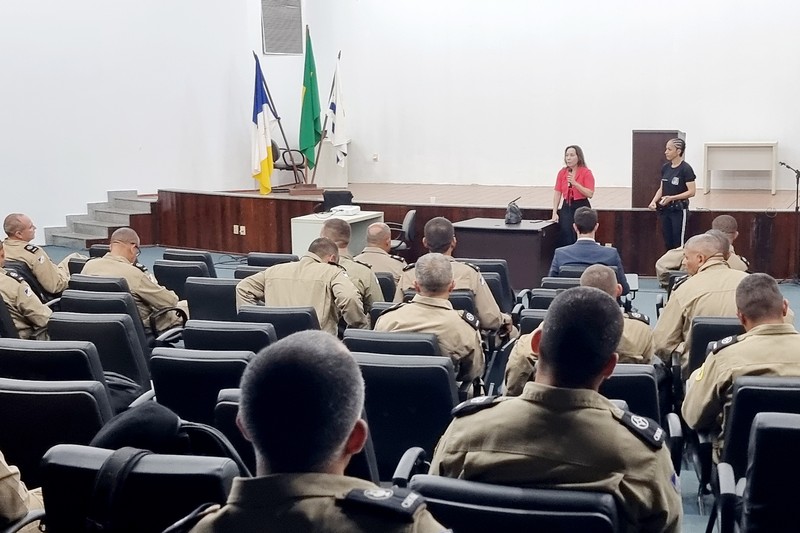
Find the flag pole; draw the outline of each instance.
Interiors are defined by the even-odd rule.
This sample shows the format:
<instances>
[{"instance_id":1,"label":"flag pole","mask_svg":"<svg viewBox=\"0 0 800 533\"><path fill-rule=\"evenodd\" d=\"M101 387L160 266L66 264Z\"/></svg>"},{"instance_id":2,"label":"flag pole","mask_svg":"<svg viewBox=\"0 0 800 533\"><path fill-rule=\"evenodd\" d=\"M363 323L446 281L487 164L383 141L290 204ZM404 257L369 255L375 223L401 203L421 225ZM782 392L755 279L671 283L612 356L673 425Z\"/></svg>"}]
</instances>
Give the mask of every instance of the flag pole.
<instances>
[{"instance_id":1,"label":"flag pole","mask_svg":"<svg viewBox=\"0 0 800 533\"><path fill-rule=\"evenodd\" d=\"M315 178L320 159L320 155L323 143L327 135L327 129L326 129L329 117L326 109L325 118L322 127L322 134L317 151L316 158L317 163L314 167L310 183L315 183ZM335 70L329 95L328 104L330 107L330 101L335 87L336 79L336 72ZM341 50L339 50L337 57L337 67L339 61L341 58Z\"/></svg>"}]
</instances>

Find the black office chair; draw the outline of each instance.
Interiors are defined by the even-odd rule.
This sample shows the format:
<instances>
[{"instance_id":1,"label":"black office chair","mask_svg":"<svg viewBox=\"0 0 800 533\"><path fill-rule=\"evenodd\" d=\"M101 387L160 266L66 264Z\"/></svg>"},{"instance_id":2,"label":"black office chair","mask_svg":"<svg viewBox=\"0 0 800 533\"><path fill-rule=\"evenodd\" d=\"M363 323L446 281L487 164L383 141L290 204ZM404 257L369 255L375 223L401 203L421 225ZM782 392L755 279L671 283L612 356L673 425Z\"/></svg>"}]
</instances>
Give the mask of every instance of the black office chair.
<instances>
[{"instance_id":1,"label":"black office chair","mask_svg":"<svg viewBox=\"0 0 800 533\"><path fill-rule=\"evenodd\" d=\"M490 531L500 531L512 533L525 533L533 531L565 532L569 531L618 533L624 529L614 497L607 493L573 490L511 487L429 475L415 475L410 481L408 487L424 496L429 511L442 525L460 533L484 533Z\"/></svg>"},{"instance_id":2,"label":"black office chair","mask_svg":"<svg viewBox=\"0 0 800 533\"><path fill-rule=\"evenodd\" d=\"M546 315L547 309L523 309L520 316L520 334L526 334L531 333L543 322Z\"/></svg>"},{"instance_id":3,"label":"black office chair","mask_svg":"<svg viewBox=\"0 0 800 533\"><path fill-rule=\"evenodd\" d=\"M800 462L796 461L797 451L800 447L800 414L762 412L755 415L749 437L746 474L742 480L735 477L732 466L724 462L718 465L720 491L719 504L720 532L727 533L737 531L748 533L770 533L795 532L800 518L795 490L788 490L783 481L790 482L800 478Z\"/></svg>"},{"instance_id":4,"label":"black office chair","mask_svg":"<svg viewBox=\"0 0 800 533\"><path fill-rule=\"evenodd\" d=\"M247 265L263 267L262 269L278 264L299 261L299 257L295 254L279 253L249 252L247 256Z\"/></svg>"},{"instance_id":5,"label":"black office chair","mask_svg":"<svg viewBox=\"0 0 800 533\"><path fill-rule=\"evenodd\" d=\"M452 419L450 412L459 401L452 361L448 357L434 356L399 356L357 353L353 354L359 364L366 384L366 409L376 454L379 474L382 481L390 480L398 461L410 446L420 446L431 454L440 437Z\"/></svg>"},{"instance_id":6,"label":"black office chair","mask_svg":"<svg viewBox=\"0 0 800 533\"><path fill-rule=\"evenodd\" d=\"M173 249L166 249L163 253L163 260L196 262L197 261L204 262L207 268L208 276L216 279L217 275L213 259L210 253L206 251L185 250ZM156 273L157 280L160 279Z\"/></svg>"},{"instance_id":7,"label":"black office chair","mask_svg":"<svg viewBox=\"0 0 800 533\"><path fill-rule=\"evenodd\" d=\"M272 148L273 162L273 168L277 170L294 172L294 178L296 183L303 183L303 172L306 167L306 159L305 155L302 151L293 149L282 149L274 139L271 143Z\"/></svg>"},{"instance_id":8,"label":"black office chair","mask_svg":"<svg viewBox=\"0 0 800 533\"><path fill-rule=\"evenodd\" d=\"M101 383L94 381L34 381L0 378L0 424L4 428L0 435L0 447L8 463L17 466L20 470L23 481L30 487L42 486L42 478L39 467L41 458L50 447L62 443L88 444L97 432L112 416L112 410L105 389Z\"/></svg>"},{"instance_id":9,"label":"black office chair","mask_svg":"<svg viewBox=\"0 0 800 533\"><path fill-rule=\"evenodd\" d=\"M265 269L265 267L260 266L240 265L235 268L234 273L234 278L238 280L244 279L255 274L262 273Z\"/></svg>"},{"instance_id":10,"label":"black office chair","mask_svg":"<svg viewBox=\"0 0 800 533\"><path fill-rule=\"evenodd\" d=\"M7 305L4 300L0 297L0 338L4 338L19 339L19 332L16 327Z\"/></svg>"},{"instance_id":11,"label":"black office chair","mask_svg":"<svg viewBox=\"0 0 800 533\"><path fill-rule=\"evenodd\" d=\"M441 355L438 342L437 336L432 333L396 332L377 331L352 328L348 328L344 330L343 342L351 351L391 355Z\"/></svg>"},{"instance_id":12,"label":"black office chair","mask_svg":"<svg viewBox=\"0 0 800 533\"><path fill-rule=\"evenodd\" d=\"M44 289L27 264L18 260L6 259L4 267L7 271L12 271L19 275L28 285L31 289L42 302L42 303L46 303L58 297L58 295L49 292Z\"/></svg>"},{"instance_id":13,"label":"black office chair","mask_svg":"<svg viewBox=\"0 0 800 533\"><path fill-rule=\"evenodd\" d=\"M68 270L71 275L80 274L88 259L80 257L71 257L68 262Z\"/></svg>"},{"instance_id":14,"label":"black office chair","mask_svg":"<svg viewBox=\"0 0 800 533\"><path fill-rule=\"evenodd\" d=\"M92 244L88 250L90 258L103 257L105 254L110 252L110 244Z\"/></svg>"},{"instance_id":15,"label":"black office chair","mask_svg":"<svg viewBox=\"0 0 800 533\"><path fill-rule=\"evenodd\" d=\"M42 459L43 489L46 511L45 522L49 533L75 533L104 530L120 533L159 533L205 503L225 504L234 478L239 475L239 470L234 462L228 458L149 454L145 455L129 470L108 476L116 489L112 494L107 482L97 475L102 471L110 472L106 463L114 451L86 446L60 445L49 450ZM88 525L99 522L103 529L94 529Z\"/></svg>"},{"instance_id":16,"label":"black office chair","mask_svg":"<svg viewBox=\"0 0 800 533\"><path fill-rule=\"evenodd\" d=\"M396 291L396 285L394 275L388 272L374 272L378 280L385 302L392 302Z\"/></svg>"},{"instance_id":17,"label":"black office chair","mask_svg":"<svg viewBox=\"0 0 800 533\"><path fill-rule=\"evenodd\" d=\"M415 237L415 228L416 210L413 209L406 212L402 224L391 222L386 223L396 238L391 239L390 247L392 252L404 251L410 249L412 243Z\"/></svg>"},{"instance_id":18,"label":"black office chair","mask_svg":"<svg viewBox=\"0 0 800 533\"><path fill-rule=\"evenodd\" d=\"M272 324L279 340L298 331L313 330L319 330L320 326L315 309L311 307L274 307L245 305L240 308L238 315L238 320L244 322L264 322Z\"/></svg>"},{"instance_id":19,"label":"black office chair","mask_svg":"<svg viewBox=\"0 0 800 533\"><path fill-rule=\"evenodd\" d=\"M153 385L158 403L167 407L176 413L183 419L205 424L213 424L214 412L219 390L238 387L242 374L248 363L254 356L253 352L245 351L226 351L194 350L170 348L155 348L150 363Z\"/></svg>"},{"instance_id":20,"label":"black office chair","mask_svg":"<svg viewBox=\"0 0 800 533\"><path fill-rule=\"evenodd\" d=\"M257 323L197 320L191 319L185 324L182 334L185 349L202 350L241 351L250 351L255 353L275 342L277 338L274 327L267 323Z\"/></svg>"},{"instance_id":21,"label":"black office chair","mask_svg":"<svg viewBox=\"0 0 800 533\"><path fill-rule=\"evenodd\" d=\"M211 277L206 263L201 261L165 260L155 260L153 267L153 273L160 284L166 288L175 292L180 300L185 300L185 286L186 280L190 277Z\"/></svg>"},{"instance_id":22,"label":"black office chair","mask_svg":"<svg viewBox=\"0 0 800 533\"><path fill-rule=\"evenodd\" d=\"M568 289L574 287L580 286L580 281L579 277L543 277L541 283L541 288L552 289Z\"/></svg>"},{"instance_id":23,"label":"black office chair","mask_svg":"<svg viewBox=\"0 0 800 533\"><path fill-rule=\"evenodd\" d=\"M189 314L193 319L208 320L237 321L236 289L239 280L219 278L197 278L191 277L186 280L185 288L186 298L189 309Z\"/></svg>"},{"instance_id":24,"label":"black office chair","mask_svg":"<svg viewBox=\"0 0 800 533\"><path fill-rule=\"evenodd\" d=\"M486 259L488 258L457 258L458 261L472 264L478 267L484 276L488 273L497 273L500 277L502 288L502 298L498 300L498 304L503 312L510 313L516 302L515 294L510 281L510 272L507 260L498 258Z\"/></svg>"}]
</instances>

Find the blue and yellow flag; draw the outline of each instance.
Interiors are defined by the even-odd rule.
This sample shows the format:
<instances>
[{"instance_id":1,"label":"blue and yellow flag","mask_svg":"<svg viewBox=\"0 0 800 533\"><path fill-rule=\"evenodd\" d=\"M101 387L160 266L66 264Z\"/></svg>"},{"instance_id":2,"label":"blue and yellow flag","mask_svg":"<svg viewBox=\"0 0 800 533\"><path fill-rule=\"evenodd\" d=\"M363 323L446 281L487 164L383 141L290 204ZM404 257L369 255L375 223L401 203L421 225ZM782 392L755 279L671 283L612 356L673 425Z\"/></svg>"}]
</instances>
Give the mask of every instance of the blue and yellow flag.
<instances>
[{"instance_id":1,"label":"blue and yellow flag","mask_svg":"<svg viewBox=\"0 0 800 533\"><path fill-rule=\"evenodd\" d=\"M255 78L254 99L252 121L252 138L251 165L252 175L259 183L260 194L265 195L271 193L271 174L273 170L273 158L270 125L272 117L264 80L258 57L254 53L255 63Z\"/></svg>"}]
</instances>

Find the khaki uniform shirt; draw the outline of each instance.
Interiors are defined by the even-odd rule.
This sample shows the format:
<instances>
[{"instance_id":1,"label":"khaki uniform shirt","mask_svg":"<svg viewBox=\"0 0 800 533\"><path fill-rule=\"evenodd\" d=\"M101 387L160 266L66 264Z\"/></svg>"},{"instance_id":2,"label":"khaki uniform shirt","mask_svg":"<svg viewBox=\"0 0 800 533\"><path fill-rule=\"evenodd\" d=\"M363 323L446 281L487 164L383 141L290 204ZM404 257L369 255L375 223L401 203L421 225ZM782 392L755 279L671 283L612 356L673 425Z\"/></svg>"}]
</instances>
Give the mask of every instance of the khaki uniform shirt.
<instances>
[{"instance_id":1,"label":"khaki uniform shirt","mask_svg":"<svg viewBox=\"0 0 800 533\"><path fill-rule=\"evenodd\" d=\"M247 304L255 305L260 301L264 301L266 305L279 307L310 306L315 309L322 330L337 336L337 327L341 315L349 326L361 328L369 327L369 321L364 312L360 296L354 284L340 265L324 263L316 254L308 252L296 262L275 265L240 281L236 288L237 298L237 307Z\"/></svg>"},{"instance_id":2,"label":"khaki uniform shirt","mask_svg":"<svg viewBox=\"0 0 800 533\"><path fill-rule=\"evenodd\" d=\"M735 378L748 375L771 376L800 376L800 336L793 326L788 324L763 324L737 337L737 342L728 345L709 355L702 367L694 372L687 383L688 388L682 408L682 414L688 425L698 431L711 433L715 461L719 461L724 443L723 429L731 406L733 385Z\"/></svg>"},{"instance_id":3,"label":"khaki uniform shirt","mask_svg":"<svg viewBox=\"0 0 800 533\"><path fill-rule=\"evenodd\" d=\"M3 241L7 259L18 260L27 264L44 290L53 294L59 294L67 288L69 279L69 273L67 265L68 257L58 265L52 262L48 255L42 248L21 240L8 238Z\"/></svg>"},{"instance_id":4,"label":"khaki uniform shirt","mask_svg":"<svg viewBox=\"0 0 800 533\"><path fill-rule=\"evenodd\" d=\"M393 255L388 253L381 248L368 246L364 248L361 254L357 255L354 260L369 264L374 272L388 272L392 274L397 285L403 272L403 268L407 266L406 260L397 255Z\"/></svg>"},{"instance_id":5,"label":"khaki uniform shirt","mask_svg":"<svg viewBox=\"0 0 800 533\"><path fill-rule=\"evenodd\" d=\"M353 259L349 254L340 250L339 254L339 263L346 271L348 276L356 287L361 297L365 314L368 314L374 302L384 302L383 294L378 281L370 265L359 262Z\"/></svg>"},{"instance_id":6,"label":"khaki uniform shirt","mask_svg":"<svg viewBox=\"0 0 800 533\"><path fill-rule=\"evenodd\" d=\"M383 313L375 324L375 331L388 331L434 333L437 337L441 353L450 357L455 368L457 381L472 381L483 374L485 364L479 331L472 322L465 320L463 312L455 311L449 301L441 298L428 297L416 294L410 303L402 304Z\"/></svg>"},{"instance_id":7,"label":"khaki uniform shirt","mask_svg":"<svg viewBox=\"0 0 800 533\"><path fill-rule=\"evenodd\" d=\"M669 281L669 271L681 270L685 271L686 269L683 246L668 251L657 260L655 267L658 280L662 287L666 288ZM735 254L733 246L731 246L730 251L731 252L727 262L732 269L745 272L749 271L749 264L745 258Z\"/></svg>"},{"instance_id":8,"label":"khaki uniform shirt","mask_svg":"<svg viewBox=\"0 0 800 533\"><path fill-rule=\"evenodd\" d=\"M741 271L731 269L724 260L712 258L700 267L698 272L684 281L680 286L674 289L669 300L664 308L653 332L655 352L665 361L670 361L672 352L676 350L681 353L681 364L685 371L688 364L688 350L684 348L689 346L692 319L699 316L724 316L735 317L737 309L735 301L735 292L739 282L748 275Z\"/></svg>"},{"instance_id":9,"label":"khaki uniform shirt","mask_svg":"<svg viewBox=\"0 0 800 533\"><path fill-rule=\"evenodd\" d=\"M617 350L619 357L619 363L634 364L651 364L653 353L653 334L648 324L641 320L624 313L623 331ZM533 380L535 376L535 366L538 356L531 347L533 333L520 336L509 357L505 372L505 396L517 396L521 394L526 383Z\"/></svg>"},{"instance_id":10,"label":"khaki uniform shirt","mask_svg":"<svg viewBox=\"0 0 800 533\"><path fill-rule=\"evenodd\" d=\"M601 491L613 494L621 504L622 517L630 532L678 532L681 526L682 504L676 475L666 446L659 447L647 442L642 433L649 431L663 440L663 431L652 421L647 422L648 430L637 430L621 422L625 413L593 390L557 388L533 382L526 385L521 396L516 398L500 398L475 413L455 418L437 445L431 465L431 474L510 486L558 488ZM636 418L642 424L648 419Z\"/></svg>"},{"instance_id":11,"label":"khaki uniform shirt","mask_svg":"<svg viewBox=\"0 0 800 533\"><path fill-rule=\"evenodd\" d=\"M457 261L452 256L447 256L451 262L455 285L454 290L470 290L474 296L475 310L482 329L489 330L497 330L506 323L510 323L510 317L501 313L497 303L488 286L480 273L478 268L473 265ZM398 283L394 301L400 303L403 299L403 291L415 288L413 284L416 278L414 265L412 264L404 270Z\"/></svg>"},{"instance_id":12,"label":"khaki uniform shirt","mask_svg":"<svg viewBox=\"0 0 800 533\"><path fill-rule=\"evenodd\" d=\"M379 498L386 496L389 489L382 489L367 481L355 478L330 474L307 473L271 475L253 478L235 478L226 506L207 515L192 529L191 533L264 533L303 533L307 532L330 533L384 533L414 532L419 533L438 533L446 531L419 502L419 496L413 493L403 499L393 496L392 507L397 507L411 499L412 504L406 512L392 508ZM347 495L355 490L366 502L360 503Z\"/></svg>"},{"instance_id":13,"label":"khaki uniform shirt","mask_svg":"<svg viewBox=\"0 0 800 533\"><path fill-rule=\"evenodd\" d=\"M123 257L107 253L102 257L89 260L82 270L82 274L99 276L120 277L126 279L131 293L136 303L138 311L146 329L150 329L150 314L169 307L179 307L188 315L188 306L186 301L180 301L175 293L158 284L150 274L144 270L144 266L136 266ZM157 331L163 331L181 323L180 319L176 313L166 313L157 319Z\"/></svg>"},{"instance_id":14,"label":"khaki uniform shirt","mask_svg":"<svg viewBox=\"0 0 800 533\"><path fill-rule=\"evenodd\" d=\"M37 338L43 340L47 338L44 330L52 313L51 309L42 303L30 287L16 273L0 268L0 293L9 311L21 339ZM34 336L36 329L43 331Z\"/></svg>"},{"instance_id":15,"label":"khaki uniform shirt","mask_svg":"<svg viewBox=\"0 0 800 533\"><path fill-rule=\"evenodd\" d=\"M28 511L43 508L41 489L28 490L21 480L18 468L7 463L2 453L0 451L0 526L6 525L25 516ZM22 533L38 531L35 523L24 528Z\"/></svg>"}]
</instances>

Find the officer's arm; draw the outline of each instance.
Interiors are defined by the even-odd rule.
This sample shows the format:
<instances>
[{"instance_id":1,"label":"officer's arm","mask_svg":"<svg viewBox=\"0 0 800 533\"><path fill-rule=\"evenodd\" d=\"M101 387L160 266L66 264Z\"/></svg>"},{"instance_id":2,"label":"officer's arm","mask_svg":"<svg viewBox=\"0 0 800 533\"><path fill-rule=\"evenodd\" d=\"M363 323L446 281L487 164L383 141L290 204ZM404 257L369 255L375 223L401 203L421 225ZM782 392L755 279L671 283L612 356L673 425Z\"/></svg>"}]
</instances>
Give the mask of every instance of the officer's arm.
<instances>
[{"instance_id":1,"label":"officer's arm","mask_svg":"<svg viewBox=\"0 0 800 533\"><path fill-rule=\"evenodd\" d=\"M679 533L681 529L682 516L683 512L678 477L674 472L668 448L663 447L656 451L655 464L653 474L643 478L650 487L645 487L640 499L645 507L641 510L636 531L649 532Z\"/></svg>"},{"instance_id":2,"label":"officer's arm","mask_svg":"<svg viewBox=\"0 0 800 533\"><path fill-rule=\"evenodd\" d=\"M43 304L26 283L19 283L17 299L20 314L31 324L38 328L46 327L52 313L51 309Z\"/></svg>"},{"instance_id":3,"label":"officer's arm","mask_svg":"<svg viewBox=\"0 0 800 533\"><path fill-rule=\"evenodd\" d=\"M643 348L641 355L643 359L643 363L652 363L652 357L655 353L654 349L653 334L651 329L647 328L642 346Z\"/></svg>"},{"instance_id":4,"label":"officer's arm","mask_svg":"<svg viewBox=\"0 0 800 533\"><path fill-rule=\"evenodd\" d=\"M245 305L256 305L260 301L264 301L265 297L265 276L264 272L259 272L243 279L236 285L236 304L238 309Z\"/></svg>"},{"instance_id":5,"label":"officer's arm","mask_svg":"<svg viewBox=\"0 0 800 533\"><path fill-rule=\"evenodd\" d=\"M363 310L363 306L358 291L346 274L342 271L337 274L332 281L331 284L335 302L341 313L345 321L349 326L359 328L369 328L369 321Z\"/></svg>"},{"instance_id":6,"label":"officer's arm","mask_svg":"<svg viewBox=\"0 0 800 533\"><path fill-rule=\"evenodd\" d=\"M413 287L413 279L409 273L404 271L401 275L399 280L396 285L396 289L394 299L394 303L399 303L403 301L404 294L403 292L406 288Z\"/></svg>"},{"instance_id":7,"label":"officer's arm","mask_svg":"<svg viewBox=\"0 0 800 533\"><path fill-rule=\"evenodd\" d=\"M683 323L684 319L682 305L676 293L674 293L664 308L653 332L653 341L656 353L666 362L671 361L671 354L683 340Z\"/></svg>"},{"instance_id":8,"label":"officer's arm","mask_svg":"<svg viewBox=\"0 0 800 533\"><path fill-rule=\"evenodd\" d=\"M141 271L135 280L135 285L131 287L131 292L135 293L139 298L153 309L157 310L177 306L179 299L175 292L169 290L153 281L145 272Z\"/></svg>"},{"instance_id":9,"label":"officer's arm","mask_svg":"<svg viewBox=\"0 0 800 533\"><path fill-rule=\"evenodd\" d=\"M532 380L534 374L537 357L534 353L531 347L531 334L526 334L519 337L509 357L505 371L505 396L519 396L522 392L526 383Z\"/></svg>"},{"instance_id":10,"label":"officer's arm","mask_svg":"<svg viewBox=\"0 0 800 533\"><path fill-rule=\"evenodd\" d=\"M454 430L454 426L458 421L454 420L440 439L435 449L428 474L454 478L459 478L463 472L466 456L466 452L449 449L454 445L453 440L454 434L458 429Z\"/></svg>"},{"instance_id":11,"label":"officer's arm","mask_svg":"<svg viewBox=\"0 0 800 533\"><path fill-rule=\"evenodd\" d=\"M733 377L730 372L719 368L716 354L711 354L701 368L690 376L690 383L687 383L687 390L682 409L683 418L689 426L699 432L713 428L717 422L717 418L723 411L727 391L732 384Z\"/></svg>"},{"instance_id":12,"label":"officer's arm","mask_svg":"<svg viewBox=\"0 0 800 533\"><path fill-rule=\"evenodd\" d=\"M457 380L464 382L471 382L483 375L485 367L485 360L481 342L480 334L477 330L470 328L465 328L463 343L458 349L453 351L450 355L457 363Z\"/></svg>"},{"instance_id":13,"label":"officer's arm","mask_svg":"<svg viewBox=\"0 0 800 533\"><path fill-rule=\"evenodd\" d=\"M366 290L366 293L364 299L364 305L366 309L371 309L375 302L385 302L380 285L374 272L370 271L370 283Z\"/></svg>"},{"instance_id":14,"label":"officer's arm","mask_svg":"<svg viewBox=\"0 0 800 533\"><path fill-rule=\"evenodd\" d=\"M26 515L28 511L28 503L31 498L26 487L20 478L20 474L18 468L7 464L1 452L0 455L0 522L4 523L14 521L19 519Z\"/></svg>"},{"instance_id":15,"label":"officer's arm","mask_svg":"<svg viewBox=\"0 0 800 533\"><path fill-rule=\"evenodd\" d=\"M53 294L58 294L62 292L67 288L69 280L69 274L53 263L44 251L40 249L35 255L32 270L34 275L41 285L44 290Z\"/></svg>"},{"instance_id":16,"label":"officer's arm","mask_svg":"<svg viewBox=\"0 0 800 533\"><path fill-rule=\"evenodd\" d=\"M479 274L477 286L473 288L475 296L475 307L482 329L496 330L503 326L507 321L500 309L491 291L482 276Z\"/></svg>"}]
</instances>

